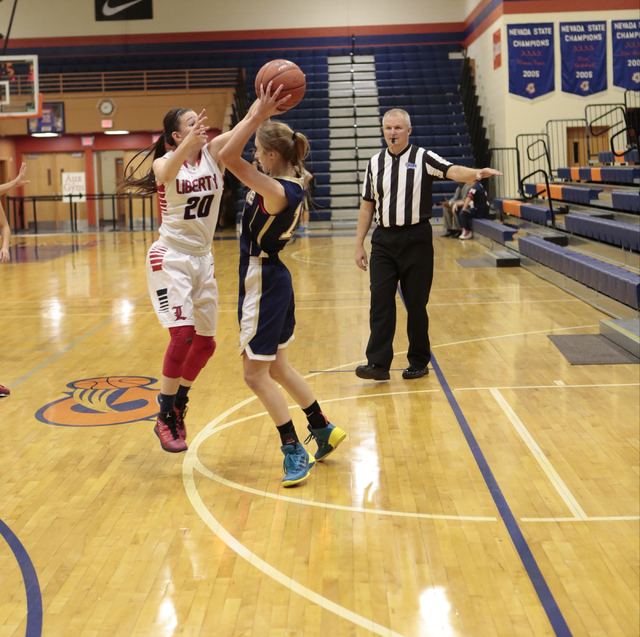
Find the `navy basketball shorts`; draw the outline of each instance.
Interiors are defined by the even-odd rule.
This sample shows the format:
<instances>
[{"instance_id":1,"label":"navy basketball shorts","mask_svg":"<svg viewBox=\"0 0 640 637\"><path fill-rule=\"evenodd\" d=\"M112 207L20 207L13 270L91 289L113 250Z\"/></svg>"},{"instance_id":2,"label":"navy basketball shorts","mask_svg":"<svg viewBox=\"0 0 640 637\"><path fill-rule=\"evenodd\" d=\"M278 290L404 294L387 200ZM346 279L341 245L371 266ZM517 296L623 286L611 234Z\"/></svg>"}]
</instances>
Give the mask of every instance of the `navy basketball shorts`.
<instances>
[{"instance_id":1,"label":"navy basketball shorts","mask_svg":"<svg viewBox=\"0 0 640 637\"><path fill-rule=\"evenodd\" d=\"M279 258L249 257L246 263L246 257L241 259L239 274L239 282L238 315L240 327L240 354L245 352L250 359L270 361L276 358L277 350L285 347L294 338L295 316L295 306L291 275L289 271Z\"/></svg>"}]
</instances>

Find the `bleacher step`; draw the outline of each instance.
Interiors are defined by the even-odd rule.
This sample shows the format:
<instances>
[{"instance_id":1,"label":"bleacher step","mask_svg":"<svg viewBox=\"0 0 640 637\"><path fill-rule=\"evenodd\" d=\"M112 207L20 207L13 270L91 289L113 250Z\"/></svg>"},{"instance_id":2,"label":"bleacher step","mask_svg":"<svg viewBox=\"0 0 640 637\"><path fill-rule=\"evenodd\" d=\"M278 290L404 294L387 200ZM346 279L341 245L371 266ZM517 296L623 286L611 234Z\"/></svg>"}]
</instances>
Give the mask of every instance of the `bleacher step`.
<instances>
[{"instance_id":1,"label":"bleacher step","mask_svg":"<svg viewBox=\"0 0 640 637\"><path fill-rule=\"evenodd\" d=\"M497 250L493 251L485 251L482 257L496 267L519 267L520 263L520 258L511 252L506 250Z\"/></svg>"},{"instance_id":2,"label":"bleacher step","mask_svg":"<svg viewBox=\"0 0 640 637\"><path fill-rule=\"evenodd\" d=\"M618 345L640 359L640 319L602 319L600 322L600 334Z\"/></svg>"},{"instance_id":3,"label":"bleacher step","mask_svg":"<svg viewBox=\"0 0 640 637\"><path fill-rule=\"evenodd\" d=\"M580 209L578 210L570 210L570 214L585 215L583 216L595 217L603 219L613 220L615 215L611 212L599 211L593 211Z\"/></svg>"},{"instance_id":4,"label":"bleacher step","mask_svg":"<svg viewBox=\"0 0 640 637\"><path fill-rule=\"evenodd\" d=\"M525 229L525 236L535 237L562 247L568 246L568 236L562 233L547 229Z\"/></svg>"}]
</instances>

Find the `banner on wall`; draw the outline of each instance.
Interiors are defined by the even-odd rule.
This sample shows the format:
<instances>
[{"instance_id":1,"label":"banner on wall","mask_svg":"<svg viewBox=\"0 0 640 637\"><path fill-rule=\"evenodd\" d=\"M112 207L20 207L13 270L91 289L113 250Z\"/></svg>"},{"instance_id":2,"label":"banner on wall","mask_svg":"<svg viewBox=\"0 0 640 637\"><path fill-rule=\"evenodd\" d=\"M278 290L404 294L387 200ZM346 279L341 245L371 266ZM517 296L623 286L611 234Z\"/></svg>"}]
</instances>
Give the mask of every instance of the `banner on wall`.
<instances>
[{"instance_id":1,"label":"banner on wall","mask_svg":"<svg viewBox=\"0 0 640 637\"><path fill-rule=\"evenodd\" d=\"M493 66L494 70L500 68L502 63L501 54L501 29L499 29L493 33Z\"/></svg>"},{"instance_id":2,"label":"banner on wall","mask_svg":"<svg viewBox=\"0 0 640 637\"><path fill-rule=\"evenodd\" d=\"M507 25L509 69L509 93L532 99L539 97L555 90L554 73L554 28L553 23L530 23L530 24Z\"/></svg>"},{"instance_id":3,"label":"banner on wall","mask_svg":"<svg viewBox=\"0 0 640 637\"><path fill-rule=\"evenodd\" d=\"M44 103L42 106L42 114L40 118L28 118L28 134L39 133L65 133L64 102L56 102L54 103Z\"/></svg>"},{"instance_id":4,"label":"banner on wall","mask_svg":"<svg viewBox=\"0 0 640 637\"><path fill-rule=\"evenodd\" d=\"M606 21L584 22L559 23L562 78L562 91L579 95L586 96L606 90L607 86L606 57Z\"/></svg>"},{"instance_id":5,"label":"banner on wall","mask_svg":"<svg viewBox=\"0 0 640 637\"><path fill-rule=\"evenodd\" d=\"M612 21L613 80L613 85L628 89L640 89L640 21Z\"/></svg>"}]
</instances>

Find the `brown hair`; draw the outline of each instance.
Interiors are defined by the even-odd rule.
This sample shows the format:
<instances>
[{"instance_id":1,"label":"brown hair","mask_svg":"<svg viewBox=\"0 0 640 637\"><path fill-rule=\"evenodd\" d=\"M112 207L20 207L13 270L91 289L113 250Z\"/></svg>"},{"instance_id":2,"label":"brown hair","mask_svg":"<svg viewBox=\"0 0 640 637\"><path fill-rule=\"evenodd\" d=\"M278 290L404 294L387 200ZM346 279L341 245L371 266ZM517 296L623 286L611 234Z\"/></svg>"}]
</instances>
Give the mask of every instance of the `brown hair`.
<instances>
[{"instance_id":1,"label":"brown hair","mask_svg":"<svg viewBox=\"0 0 640 637\"><path fill-rule=\"evenodd\" d=\"M256 132L256 137L263 149L267 152L276 152L280 154L285 161L293 166L301 177L304 171L305 165L304 160L309 153L309 143L307 137L300 133L295 132L286 124L282 122L268 120L261 124Z\"/></svg>"},{"instance_id":2,"label":"brown hair","mask_svg":"<svg viewBox=\"0 0 640 637\"><path fill-rule=\"evenodd\" d=\"M166 154L167 150L167 146L171 148L176 148L176 143L171 134L178 130L181 117L186 113L191 111L191 109L181 108L176 108L169 111L165 116L163 120L163 132L155 143L140 151L130 160L125 168L125 177L121 184L117 187L118 192L132 191L136 193L145 193L152 194L157 192L157 187L154 173L152 167L143 177L135 177L133 176L138 170L147 158L148 154L153 152L152 162ZM129 170L133 163L140 155L144 155L135 167Z\"/></svg>"}]
</instances>

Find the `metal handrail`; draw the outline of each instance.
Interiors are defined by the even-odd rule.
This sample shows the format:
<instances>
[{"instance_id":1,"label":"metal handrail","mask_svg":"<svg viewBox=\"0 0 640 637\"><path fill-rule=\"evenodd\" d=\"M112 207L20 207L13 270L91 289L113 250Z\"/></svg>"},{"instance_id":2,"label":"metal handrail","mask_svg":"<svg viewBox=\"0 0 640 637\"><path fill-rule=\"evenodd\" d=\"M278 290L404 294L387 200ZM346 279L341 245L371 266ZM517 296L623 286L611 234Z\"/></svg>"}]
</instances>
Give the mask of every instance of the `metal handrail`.
<instances>
[{"instance_id":1,"label":"metal handrail","mask_svg":"<svg viewBox=\"0 0 640 637\"><path fill-rule=\"evenodd\" d=\"M9 220L13 209L14 224L13 225L14 231L18 229L18 205L20 209L20 215L24 223L25 204L30 201L33 205L34 234L38 234L37 213L37 202L69 202L69 215L71 232L78 232L78 212L77 205L82 199L96 201L96 200L111 201L113 215L112 219L113 231L117 230L117 223L115 211L115 200L124 200L129 202L129 229L133 232L133 199L140 199L142 203L142 229L146 232L146 201L149 200L149 208L150 230L154 230L153 195L146 195L129 193L117 194L107 194L103 193L93 194L79 194L27 196L7 196L7 216Z\"/></svg>"},{"instance_id":2,"label":"metal handrail","mask_svg":"<svg viewBox=\"0 0 640 637\"><path fill-rule=\"evenodd\" d=\"M526 150L528 159L531 161L536 161L544 156L549 158L548 153L548 149L545 141L540 139L533 142L528 146ZM536 157L531 157L530 152L529 152L532 147L540 142L543 146L543 152Z\"/></svg>"},{"instance_id":3,"label":"metal handrail","mask_svg":"<svg viewBox=\"0 0 640 637\"><path fill-rule=\"evenodd\" d=\"M525 180L537 174L541 173L544 175L546 188L546 192L548 199L552 224L552 228L556 228L555 213L552 204L551 192L550 191L549 176L546 171L539 169L521 178L520 186L521 193L524 199L533 199L538 198L538 196L546 193L544 191L531 196L527 196L524 186Z\"/></svg>"},{"instance_id":4,"label":"metal handrail","mask_svg":"<svg viewBox=\"0 0 640 637\"><path fill-rule=\"evenodd\" d=\"M548 146L544 139L537 139L529 144L525 149L526 154L529 161L534 162L544 157L545 157L547 161L548 171L550 175L552 172L551 162L549 153ZM531 156L530 149L540 142L543 146L544 151L537 156L535 158ZM527 137L534 134L520 134L516 136L516 148L518 145L518 140L521 138ZM546 133L542 133L541 135L546 135Z\"/></svg>"},{"instance_id":5,"label":"metal handrail","mask_svg":"<svg viewBox=\"0 0 640 637\"><path fill-rule=\"evenodd\" d=\"M614 108L599 116L590 122L588 123L589 127L589 131L592 136L596 137L606 133L614 127L612 126L617 126L617 124L613 125L609 125L606 129L596 133L593 129L593 125L599 120L613 113L618 110L621 110L623 114L623 119L626 125L627 117L626 108L622 105L615 105Z\"/></svg>"},{"instance_id":6,"label":"metal handrail","mask_svg":"<svg viewBox=\"0 0 640 637\"><path fill-rule=\"evenodd\" d=\"M614 147L614 139L620 135L634 129L630 126L626 126L626 127L619 131L613 134L610 139L610 147L614 157L623 157L626 153L635 148L637 151L638 147L638 143L634 144L619 152L616 151Z\"/></svg>"}]
</instances>

